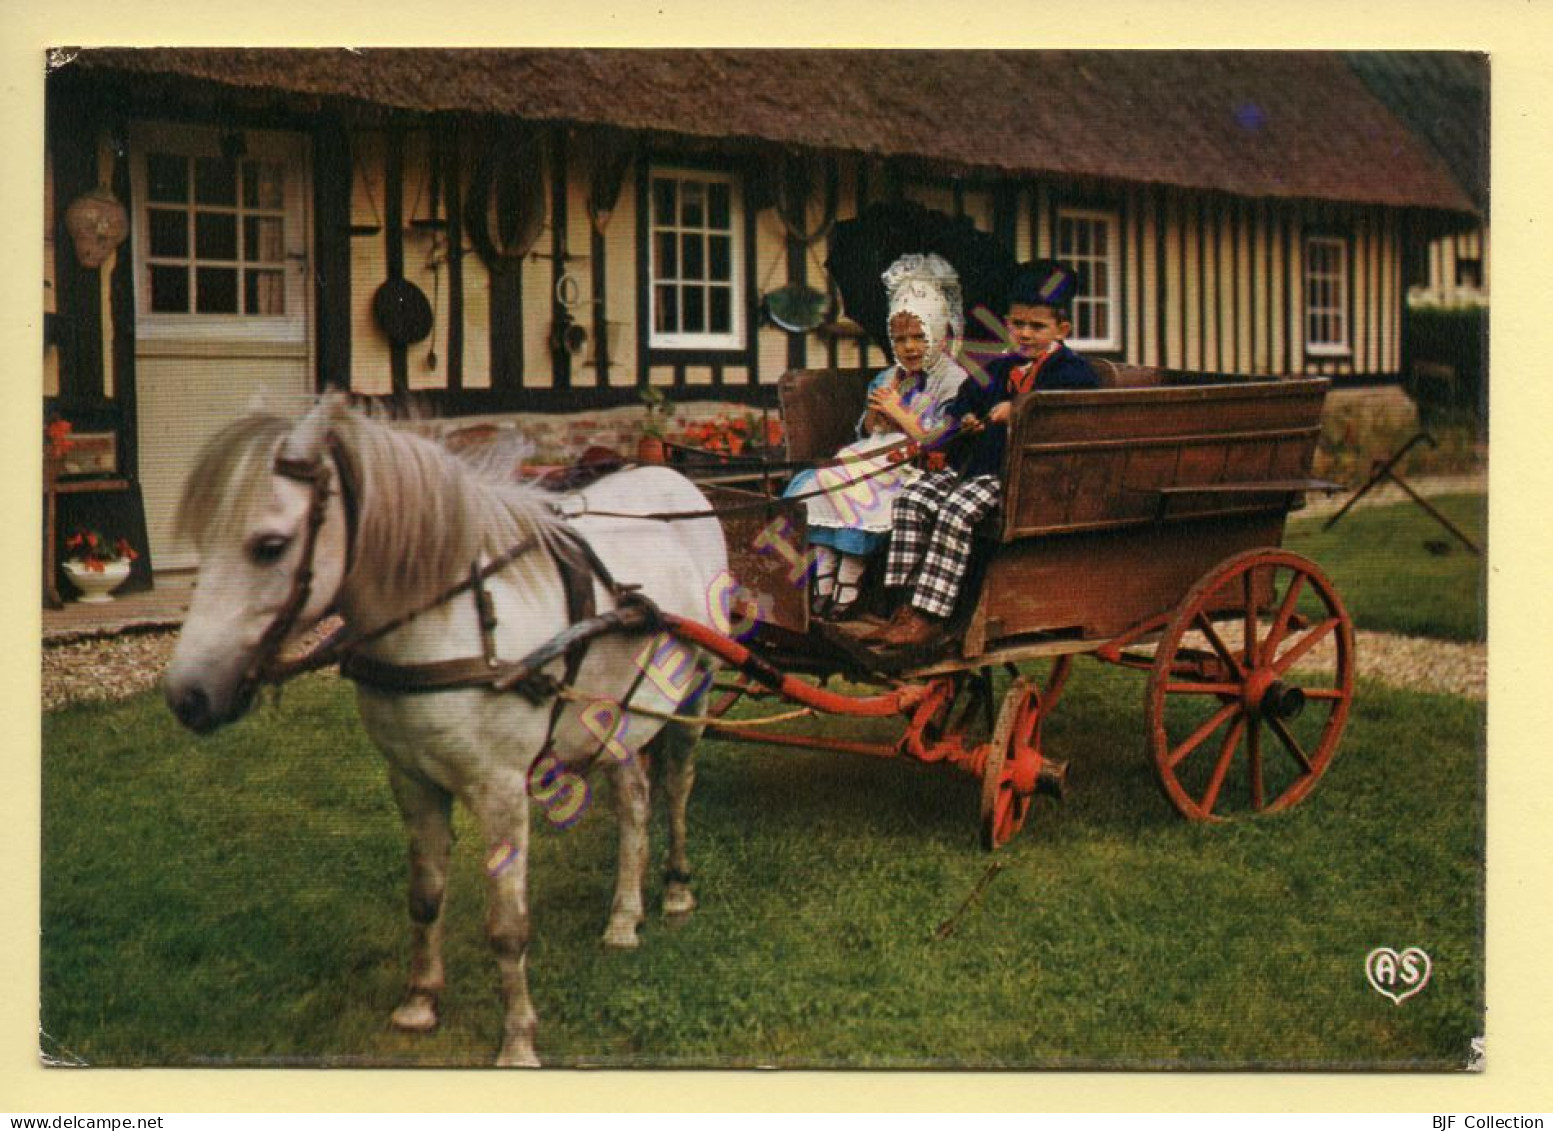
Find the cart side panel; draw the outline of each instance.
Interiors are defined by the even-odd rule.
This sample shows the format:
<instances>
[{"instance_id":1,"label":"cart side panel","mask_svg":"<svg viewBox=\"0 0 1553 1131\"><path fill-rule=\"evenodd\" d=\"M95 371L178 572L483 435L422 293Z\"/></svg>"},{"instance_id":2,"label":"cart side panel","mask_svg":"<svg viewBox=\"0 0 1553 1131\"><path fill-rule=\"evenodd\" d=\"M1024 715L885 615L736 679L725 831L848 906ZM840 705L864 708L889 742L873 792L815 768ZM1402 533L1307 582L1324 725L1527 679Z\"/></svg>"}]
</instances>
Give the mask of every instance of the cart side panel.
<instances>
[{"instance_id":1,"label":"cart side panel","mask_svg":"<svg viewBox=\"0 0 1553 1131\"><path fill-rule=\"evenodd\" d=\"M788 459L810 462L831 456L842 447L857 439L856 425L866 406L867 388L876 371L853 368L833 370L788 370L778 381L778 395Z\"/></svg>"},{"instance_id":2,"label":"cart side panel","mask_svg":"<svg viewBox=\"0 0 1553 1131\"><path fill-rule=\"evenodd\" d=\"M763 495L733 488L704 484L700 488L714 509L745 508L747 504L765 503L757 508L738 509L719 515L727 547L730 572L738 582L745 597L755 603L760 620L802 634L808 631L808 572L803 556L807 545L806 513L802 503L778 499L766 499ZM740 622L743 615L736 609L730 619Z\"/></svg>"},{"instance_id":3,"label":"cart side panel","mask_svg":"<svg viewBox=\"0 0 1553 1131\"><path fill-rule=\"evenodd\" d=\"M1007 464L1008 489L1002 538L1006 542L1037 535L1114 528L1154 522L1164 516L1162 489L1296 480L1309 476L1320 431L1321 408L1328 381L1316 379L1175 387L1109 389L1090 392L1047 392L1028 395L1017 402ZM1292 501L1288 490L1263 493L1179 495L1169 500L1170 518L1224 516L1287 510Z\"/></svg>"},{"instance_id":4,"label":"cart side panel","mask_svg":"<svg viewBox=\"0 0 1553 1131\"><path fill-rule=\"evenodd\" d=\"M1057 634L1098 641L1113 638L1134 625L1173 608L1199 578L1220 561L1247 549L1280 545L1284 523L1283 513L1265 513L1045 537L999 546L988 568L978 607L968 627L963 650L967 658L1041 634Z\"/></svg>"}]
</instances>

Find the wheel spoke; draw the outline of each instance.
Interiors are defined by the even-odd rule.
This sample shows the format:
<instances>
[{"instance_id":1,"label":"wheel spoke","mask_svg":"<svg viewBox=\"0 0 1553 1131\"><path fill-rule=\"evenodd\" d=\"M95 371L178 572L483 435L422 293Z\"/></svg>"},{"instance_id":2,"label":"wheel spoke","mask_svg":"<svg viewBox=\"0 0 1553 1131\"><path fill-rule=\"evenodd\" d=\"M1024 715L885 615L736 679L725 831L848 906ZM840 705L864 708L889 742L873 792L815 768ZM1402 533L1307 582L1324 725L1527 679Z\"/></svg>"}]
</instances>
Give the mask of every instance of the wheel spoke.
<instances>
[{"instance_id":1,"label":"wheel spoke","mask_svg":"<svg viewBox=\"0 0 1553 1131\"><path fill-rule=\"evenodd\" d=\"M1232 654L1225 644L1205 612L1199 612L1195 619L1196 626L1200 629L1223 661L1230 666L1237 676L1244 678L1246 671L1239 659Z\"/></svg>"},{"instance_id":2,"label":"wheel spoke","mask_svg":"<svg viewBox=\"0 0 1553 1131\"><path fill-rule=\"evenodd\" d=\"M1348 696L1348 692L1342 688L1302 688L1302 692L1307 700L1345 700Z\"/></svg>"},{"instance_id":3,"label":"wheel spoke","mask_svg":"<svg viewBox=\"0 0 1553 1131\"><path fill-rule=\"evenodd\" d=\"M1282 675L1321 641L1334 632L1341 622L1336 618L1330 618L1319 623L1304 637L1284 654L1273 659L1272 666L1275 673Z\"/></svg>"},{"instance_id":4,"label":"wheel spoke","mask_svg":"<svg viewBox=\"0 0 1553 1131\"><path fill-rule=\"evenodd\" d=\"M1237 701L1225 705L1213 715L1178 747L1171 751L1167 759L1167 764L1172 770L1219 728L1225 721L1241 711L1241 704Z\"/></svg>"},{"instance_id":5,"label":"wheel spoke","mask_svg":"<svg viewBox=\"0 0 1553 1131\"><path fill-rule=\"evenodd\" d=\"M1277 612L1272 626L1263 644L1263 658L1270 662L1277 654L1278 647L1282 642L1295 607L1306 580L1306 575L1302 573L1294 573L1291 579L1289 587Z\"/></svg>"},{"instance_id":6,"label":"wheel spoke","mask_svg":"<svg viewBox=\"0 0 1553 1131\"><path fill-rule=\"evenodd\" d=\"M1264 807L1264 788L1260 738L1261 728L1258 722L1254 720L1250 724L1247 737L1248 743L1248 758L1250 774L1251 803L1254 811L1261 811Z\"/></svg>"},{"instance_id":7,"label":"wheel spoke","mask_svg":"<svg viewBox=\"0 0 1553 1131\"><path fill-rule=\"evenodd\" d=\"M1242 715L1229 730L1221 747L1220 757L1201 803L1204 813L1211 813L1214 807L1238 745L1241 734L1245 728L1245 717Z\"/></svg>"},{"instance_id":8,"label":"wheel spoke","mask_svg":"<svg viewBox=\"0 0 1553 1131\"><path fill-rule=\"evenodd\" d=\"M1294 758L1298 761L1304 773L1309 774L1312 770L1312 762L1299 743L1283 722L1275 718L1270 717L1266 719L1269 726Z\"/></svg>"},{"instance_id":9,"label":"wheel spoke","mask_svg":"<svg viewBox=\"0 0 1553 1131\"><path fill-rule=\"evenodd\" d=\"M1243 573L1244 606L1243 641L1243 651L1251 668L1255 669L1258 665L1258 644L1256 632L1258 607L1257 605L1255 579L1256 571L1254 567Z\"/></svg>"},{"instance_id":10,"label":"wheel spoke","mask_svg":"<svg viewBox=\"0 0 1553 1131\"><path fill-rule=\"evenodd\" d=\"M1164 690L1171 694L1192 694L1241 696L1243 690L1242 685L1227 683L1207 683L1179 682L1164 685Z\"/></svg>"}]
</instances>

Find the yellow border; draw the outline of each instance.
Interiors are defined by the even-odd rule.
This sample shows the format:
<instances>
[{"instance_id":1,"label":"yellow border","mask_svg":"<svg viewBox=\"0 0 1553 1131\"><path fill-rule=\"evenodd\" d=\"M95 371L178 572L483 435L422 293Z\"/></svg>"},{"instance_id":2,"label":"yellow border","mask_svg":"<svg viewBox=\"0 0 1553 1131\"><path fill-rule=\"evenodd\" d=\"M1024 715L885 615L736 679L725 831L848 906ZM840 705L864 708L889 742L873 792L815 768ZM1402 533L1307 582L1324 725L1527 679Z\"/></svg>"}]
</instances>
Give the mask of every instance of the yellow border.
<instances>
[{"instance_id":1,"label":"yellow border","mask_svg":"<svg viewBox=\"0 0 1553 1131\"><path fill-rule=\"evenodd\" d=\"M1543 1055L1552 1046L1545 954L1551 882L1545 813L1553 795L1553 699L1540 629L1550 626L1544 515L1549 505L1550 346L1541 300L1553 253L1548 238L1552 7L1529 0L1387 0L1363 5L1347 0L1248 0L1208 12L1201 0L965 5L839 0L752 5L745 0L657 0L636 10L486 0L459 5L455 32L446 5L380 0L356 10L299 0L217 7L219 22L196 0L58 0L0 10L1 122L7 144L0 168L4 295L0 342L7 363L0 390L2 512L24 529L38 530L39 312L43 51L48 45L635 45L1011 47L1392 47L1487 50L1493 54L1493 417L1491 609L1488 1070L1480 1075L1202 1074L592 1073L551 1072L515 1077L492 1072L41 1070L36 1060L39 790L37 539L24 539L7 558L4 621L14 634L0 686L0 791L9 812L0 829L5 925L0 952L0 1105L21 1112L264 1110L565 1110L580 1103L643 1110L1216 1110L1549 1111L1553 1106Z\"/></svg>"}]
</instances>

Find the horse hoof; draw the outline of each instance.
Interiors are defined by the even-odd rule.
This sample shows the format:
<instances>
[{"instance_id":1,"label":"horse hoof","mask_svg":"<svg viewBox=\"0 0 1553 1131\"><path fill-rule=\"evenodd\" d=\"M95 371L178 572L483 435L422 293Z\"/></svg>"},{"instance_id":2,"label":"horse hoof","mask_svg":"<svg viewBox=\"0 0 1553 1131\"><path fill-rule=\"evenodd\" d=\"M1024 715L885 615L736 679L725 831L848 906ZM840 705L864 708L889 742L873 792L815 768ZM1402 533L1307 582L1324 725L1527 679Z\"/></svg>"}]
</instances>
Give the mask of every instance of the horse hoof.
<instances>
[{"instance_id":1,"label":"horse hoof","mask_svg":"<svg viewBox=\"0 0 1553 1131\"><path fill-rule=\"evenodd\" d=\"M510 1048L504 1047L501 1051L496 1061L496 1067L505 1068L537 1068L541 1067L540 1061L531 1047Z\"/></svg>"},{"instance_id":2,"label":"horse hoof","mask_svg":"<svg viewBox=\"0 0 1553 1131\"><path fill-rule=\"evenodd\" d=\"M637 923L633 921L622 923L611 923L604 933L602 940L605 947L611 949L634 949L639 948L641 944L637 931Z\"/></svg>"},{"instance_id":3,"label":"horse hoof","mask_svg":"<svg viewBox=\"0 0 1553 1131\"><path fill-rule=\"evenodd\" d=\"M415 994L392 1013L391 1022L395 1029L415 1033L425 1033L435 1030L439 1022L436 999L429 995Z\"/></svg>"},{"instance_id":4,"label":"horse hoof","mask_svg":"<svg viewBox=\"0 0 1553 1131\"><path fill-rule=\"evenodd\" d=\"M663 912L666 918L676 921L681 921L697 908L697 902L693 893L688 887L671 887L665 891L663 899Z\"/></svg>"}]
</instances>

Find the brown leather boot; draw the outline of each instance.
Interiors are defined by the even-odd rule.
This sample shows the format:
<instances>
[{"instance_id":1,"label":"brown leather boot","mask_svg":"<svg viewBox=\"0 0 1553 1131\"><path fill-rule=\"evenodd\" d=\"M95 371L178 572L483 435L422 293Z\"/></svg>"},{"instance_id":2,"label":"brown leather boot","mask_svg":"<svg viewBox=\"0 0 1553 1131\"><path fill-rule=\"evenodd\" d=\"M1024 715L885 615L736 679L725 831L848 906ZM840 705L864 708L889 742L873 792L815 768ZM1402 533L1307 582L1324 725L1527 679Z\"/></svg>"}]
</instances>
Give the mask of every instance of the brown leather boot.
<instances>
[{"instance_id":1,"label":"brown leather boot","mask_svg":"<svg viewBox=\"0 0 1553 1131\"><path fill-rule=\"evenodd\" d=\"M907 605L905 616L900 624L891 623L874 643L892 647L917 647L928 643L942 634L943 622Z\"/></svg>"},{"instance_id":2,"label":"brown leather boot","mask_svg":"<svg viewBox=\"0 0 1553 1131\"><path fill-rule=\"evenodd\" d=\"M905 623L908 615L911 611L909 605L903 603L885 623L859 637L859 641L866 644L877 643L891 630Z\"/></svg>"}]
</instances>

